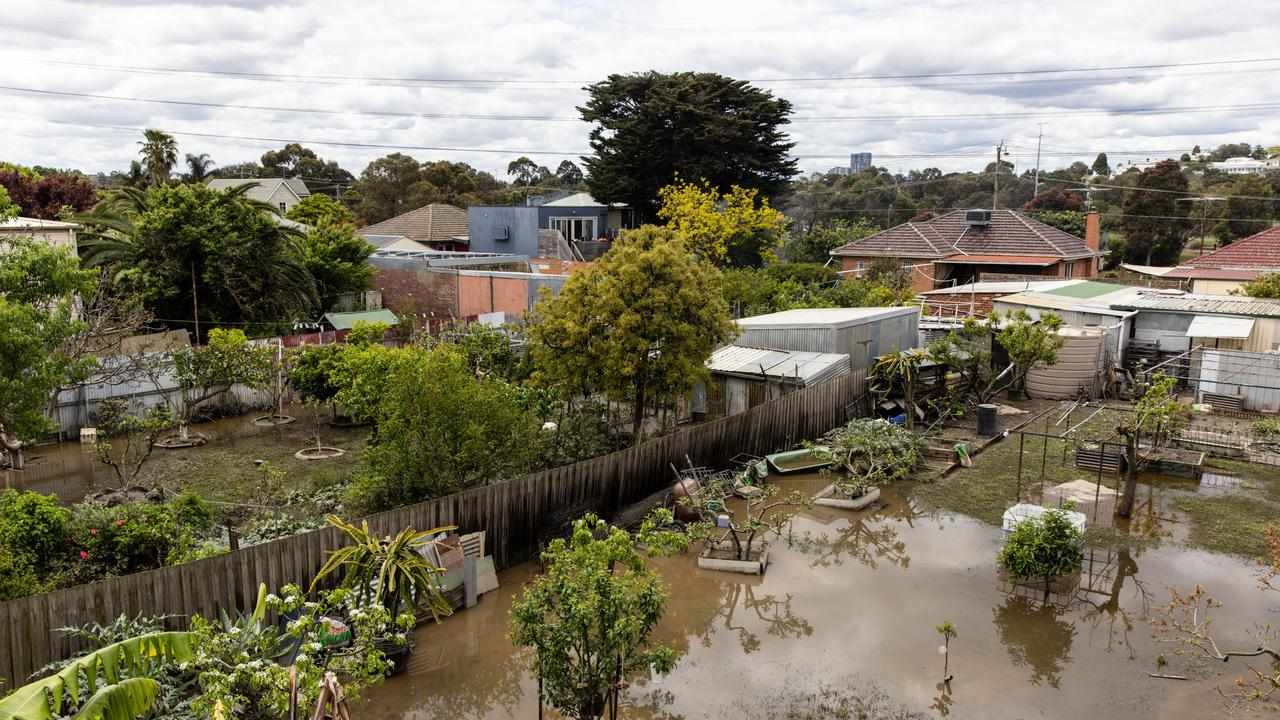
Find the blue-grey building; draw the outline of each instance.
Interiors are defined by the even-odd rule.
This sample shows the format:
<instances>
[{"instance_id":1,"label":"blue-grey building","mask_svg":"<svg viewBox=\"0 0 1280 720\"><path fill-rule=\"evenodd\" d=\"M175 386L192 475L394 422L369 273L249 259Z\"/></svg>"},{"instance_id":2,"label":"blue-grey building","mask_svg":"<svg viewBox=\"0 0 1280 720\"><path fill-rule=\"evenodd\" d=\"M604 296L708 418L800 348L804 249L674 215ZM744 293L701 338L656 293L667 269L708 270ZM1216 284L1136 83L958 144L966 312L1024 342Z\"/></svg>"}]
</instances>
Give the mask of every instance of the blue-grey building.
<instances>
[{"instance_id":1,"label":"blue-grey building","mask_svg":"<svg viewBox=\"0 0 1280 720\"><path fill-rule=\"evenodd\" d=\"M538 206L474 206L468 209L468 249L473 252L505 252L534 257L539 256L539 230L558 230L564 238L572 243L615 238L620 230L628 229L635 226L634 214L630 208L619 204L609 205L598 202L584 191Z\"/></svg>"},{"instance_id":2,"label":"blue-grey building","mask_svg":"<svg viewBox=\"0 0 1280 720\"><path fill-rule=\"evenodd\" d=\"M872 165L872 153L868 152L859 152L850 154L850 164L849 168L851 174L857 174L871 167Z\"/></svg>"}]
</instances>

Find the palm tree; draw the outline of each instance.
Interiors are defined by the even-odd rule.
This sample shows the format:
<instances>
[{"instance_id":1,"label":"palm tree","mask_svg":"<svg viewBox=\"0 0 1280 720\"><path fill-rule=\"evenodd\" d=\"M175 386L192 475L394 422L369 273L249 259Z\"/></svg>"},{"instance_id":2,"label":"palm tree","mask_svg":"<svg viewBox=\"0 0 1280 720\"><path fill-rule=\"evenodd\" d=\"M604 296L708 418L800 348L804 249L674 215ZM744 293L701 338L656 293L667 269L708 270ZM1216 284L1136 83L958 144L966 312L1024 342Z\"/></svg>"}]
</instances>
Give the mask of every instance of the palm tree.
<instances>
[{"instance_id":1,"label":"palm tree","mask_svg":"<svg viewBox=\"0 0 1280 720\"><path fill-rule=\"evenodd\" d=\"M189 153L185 155L185 161L189 170L188 175L189 181L193 183L202 183L208 178L211 169L214 164L207 153L202 153L198 155Z\"/></svg>"},{"instance_id":2,"label":"palm tree","mask_svg":"<svg viewBox=\"0 0 1280 720\"><path fill-rule=\"evenodd\" d=\"M163 184L168 181L172 168L177 164L177 143L174 137L158 129L145 129L144 134L144 140L138 143L141 147L139 153L151 184Z\"/></svg>"}]
</instances>

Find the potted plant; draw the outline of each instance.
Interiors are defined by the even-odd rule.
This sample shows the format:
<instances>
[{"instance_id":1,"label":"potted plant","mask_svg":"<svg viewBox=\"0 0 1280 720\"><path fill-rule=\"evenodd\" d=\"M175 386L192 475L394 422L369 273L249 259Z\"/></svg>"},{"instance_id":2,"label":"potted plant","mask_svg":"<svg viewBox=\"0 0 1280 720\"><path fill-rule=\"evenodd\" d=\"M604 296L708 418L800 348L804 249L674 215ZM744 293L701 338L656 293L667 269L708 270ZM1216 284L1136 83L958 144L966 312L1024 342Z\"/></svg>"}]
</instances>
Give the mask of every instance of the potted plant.
<instances>
[{"instance_id":1,"label":"potted plant","mask_svg":"<svg viewBox=\"0 0 1280 720\"><path fill-rule=\"evenodd\" d=\"M862 418L856 419L828 434L819 445L811 446L814 451L831 461L831 466L821 472L833 474L833 482L814 496L814 504L856 510L866 508L879 499L881 486L908 477L922 459L922 441L915 433L882 420Z\"/></svg>"},{"instance_id":2,"label":"potted plant","mask_svg":"<svg viewBox=\"0 0 1280 720\"><path fill-rule=\"evenodd\" d=\"M428 615L435 621L452 613L452 607L444 595L436 578L445 570L434 565L422 554L421 549L434 535L454 530L452 525L419 532L407 527L394 536L379 537L369 529L367 520L358 527L330 514L327 521L347 535L350 544L332 552L312 583L312 590L330 575L341 573L341 586L353 590L359 601L381 605L395 618L402 612L412 611L422 620ZM412 648L410 643L380 648L395 665L394 673L403 672Z\"/></svg>"},{"instance_id":3,"label":"potted plant","mask_svg":"<svg viewBox=\"0 0 1280 720\"><path fill-rule=\"evenodd\" d=\"M680 501L695 512L700 519L688 526L690 538L704 540L704 547L698 558L698 567L748 574L763 574L768 565L768 544L764 539L768 534L780 532L799 510L810 503L806 497L796 491L779 498L779 487L772 485L759 486L759 492L730 503L741 480L738 473L717 473L706 478L700 488Z\"/></svg>"}]
</instances>

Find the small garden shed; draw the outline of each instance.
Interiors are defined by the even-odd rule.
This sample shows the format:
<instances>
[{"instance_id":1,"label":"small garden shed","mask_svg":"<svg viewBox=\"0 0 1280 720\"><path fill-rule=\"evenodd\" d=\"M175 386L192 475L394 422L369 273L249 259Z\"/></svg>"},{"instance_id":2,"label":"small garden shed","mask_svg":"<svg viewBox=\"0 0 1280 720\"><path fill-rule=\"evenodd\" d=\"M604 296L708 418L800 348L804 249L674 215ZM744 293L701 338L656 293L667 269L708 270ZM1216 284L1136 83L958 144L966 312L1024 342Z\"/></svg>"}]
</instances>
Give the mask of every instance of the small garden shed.
<instances>
[{"instance_id":1,"label":"small garden shed","mask_svg":"<svg viewBox=\"0 0 1280 720\"><path fill-rule=\"evenodd\" d=\"M739 319L737 323L740 333L736 345L802 352L835 353L848 356L850 370L856 371L868 369L878 356L890 352L918 347L919 309L915 307L878 307L874 308L836 308L798 309Z\"/></svg>"},{"instance_id":2,"label":"small garden shed","mask_svg":"<svg viewBox=\"0 0 1280 720\"><path fill-rule=\"evenodd\" d=\"M693 412L718 416L738 413L801 388L827 381L849 373L849 362L846 354L780 350L729 345L716 350L706 364L711 376L710 387L702 385L694 388Z\"/></svg>"}]
</instances>

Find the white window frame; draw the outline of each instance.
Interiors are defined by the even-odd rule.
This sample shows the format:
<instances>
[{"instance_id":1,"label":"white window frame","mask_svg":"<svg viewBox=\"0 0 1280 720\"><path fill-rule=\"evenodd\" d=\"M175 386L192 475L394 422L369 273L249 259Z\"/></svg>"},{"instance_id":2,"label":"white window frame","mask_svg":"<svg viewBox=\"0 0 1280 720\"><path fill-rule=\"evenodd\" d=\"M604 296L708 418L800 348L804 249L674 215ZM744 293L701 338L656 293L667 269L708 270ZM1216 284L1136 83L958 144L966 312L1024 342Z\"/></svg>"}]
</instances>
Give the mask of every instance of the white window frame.
<instances>
[{"instance_id":1,"label":"white window frame","mask_svg":"<svg viewBox=\"0 0 1280 720\"><path fill-rule=\"evenodd\" d=\"M572 228L575 223L582 223L582 229L584 230L588 227L586 223L590 223L590 233L586 233L584 237L577 239L594 240L599 236L598 229L599 219L594 216L550 216L549 221L550 229L560 230L565 239L571 241L575 239L571 232L566 232L561 227L561 223L565 224L567 227Z\"/></svg>"}]
</instances>

